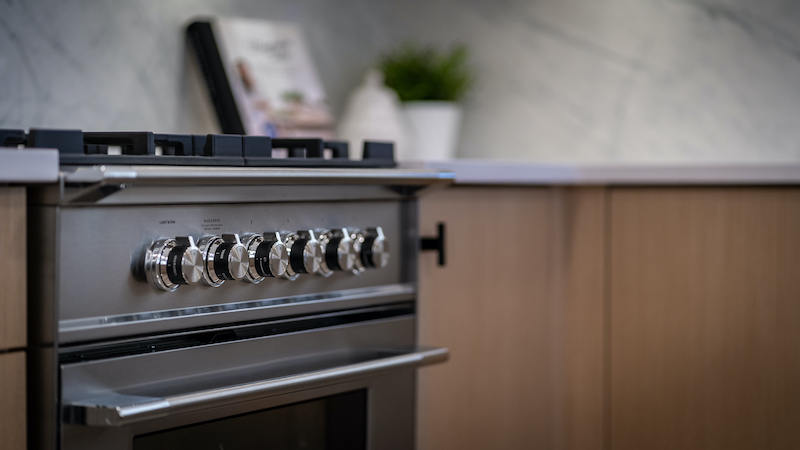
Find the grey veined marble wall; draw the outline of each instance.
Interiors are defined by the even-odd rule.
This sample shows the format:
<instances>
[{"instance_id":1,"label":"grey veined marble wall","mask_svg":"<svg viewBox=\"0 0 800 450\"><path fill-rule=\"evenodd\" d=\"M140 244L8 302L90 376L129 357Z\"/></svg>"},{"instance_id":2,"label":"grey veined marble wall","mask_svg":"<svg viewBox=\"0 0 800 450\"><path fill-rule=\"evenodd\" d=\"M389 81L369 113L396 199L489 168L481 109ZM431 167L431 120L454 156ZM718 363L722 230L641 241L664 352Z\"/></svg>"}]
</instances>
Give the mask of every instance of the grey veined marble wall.
<instances>
[{"instance_id":1,"label":"grey veined marble wall","mask_svg":"<svg viewBox=\"0 0 800 450\"><path fill-rule=\"evenodd\" d=\"M549 161L723 161L800 161L800 0L497 0L493 1L419 0L408 1L344 0L141 0L109 1L5 0L0 3L0 127L75 127L90 130L148 130L164 132L213 132L218 128L200 83L191 68L182 28L190 17L201 14L227 14L299 22L303 27L335 112L340 112L346 97L378 55L408 40L441 44L468 43L479 82L464 104L465 119L460 148L460 156Z\"/></svg>"}]
</instances>

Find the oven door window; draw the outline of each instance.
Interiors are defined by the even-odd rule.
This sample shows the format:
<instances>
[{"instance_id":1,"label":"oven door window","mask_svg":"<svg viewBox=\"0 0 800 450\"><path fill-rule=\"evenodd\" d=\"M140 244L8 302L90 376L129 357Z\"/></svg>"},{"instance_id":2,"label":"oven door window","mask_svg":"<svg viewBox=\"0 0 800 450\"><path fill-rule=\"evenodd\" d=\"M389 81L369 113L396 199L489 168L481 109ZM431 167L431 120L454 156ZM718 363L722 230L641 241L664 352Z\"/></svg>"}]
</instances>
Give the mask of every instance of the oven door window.
<instances>
[{"instance_id":1,"label":"oven door window","mask_svg":"<svg viewBox=\"0 0 800 450\"><path fill-rule=\"evenodd\" d=\"M306 449L316 450L351 449L366 449L367 417L367 390L362 389L294 404L148 434L136 436L133 442L133 450L248 450L279 449L283 450Z\"/></svg>"}]
</instances>

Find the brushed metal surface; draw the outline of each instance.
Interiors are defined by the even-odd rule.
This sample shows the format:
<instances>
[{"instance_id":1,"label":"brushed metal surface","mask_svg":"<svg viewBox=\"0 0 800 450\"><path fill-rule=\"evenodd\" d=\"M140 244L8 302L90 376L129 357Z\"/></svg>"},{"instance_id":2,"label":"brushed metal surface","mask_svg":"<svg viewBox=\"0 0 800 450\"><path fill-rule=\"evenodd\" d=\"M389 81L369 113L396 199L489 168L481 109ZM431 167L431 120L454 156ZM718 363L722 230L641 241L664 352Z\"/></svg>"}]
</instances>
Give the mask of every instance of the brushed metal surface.
<instances>
[{"instance_id":1,"label":"brushed metal surface","mask_svg":"<svg viewBox=\"0 0 800 450\"><path fill-rule=\"evenodd\" d=\"M414 346L416 320L412 315L243 340L86 362L62 365L62 402L66 404L117 394L153 397L168 397L284 376L338 366L378 353L410 351Z\"/></svg>"},{"instance_id":2,"label":"brushed metal surface","mask_svg":"<svg viewBox=\"0 0 800 450\"><path fill-rule=\"evenodd\" d=\"M32 197L38 217L51 221L39 228L49 233L30 250L39 257L42 268L32 303L45 318L36 327L50 332L47 362L55 362L58 352L93 347L112 340L138 346L141 336L175 334L194 327L231 328L242 322L415 301L416 291L415 257L417 244L415 197L423 188L451 183L447 175L396 171L225 170L105 167L62 177L60 185L38 188ZM411 315L258 338L77 363L47 370L37 395L45 442L56 438L63 449L129 449L133 438L138 435L357 389L369 389L369 448L406 449L413 448L415 370L411 367L431 360L425 355L409 355L415 347L416 317ZM384 269L368 268L352 272L338 271L327 277L299 274L296 282L267 276L258 284L230 280L215 288L189 284L169 293L148 285L143 260L149 246L158 239L256 234L338 229L373 230L382 226L388 245L399 253ZM221 403L203 401L200 408L183 409L177 414L98 432L96 428L56 422L59 434L49 428L68 402L112 395L194 399L199 392L223 392L244 382L267 390L258 395ZM268 381L293 376L300 384ZM245 251L239 258L249 266L252 255ZM323 261L319 251L312 261ZM55 392L47 388L57 380ZM305 271L318 272L314 265Z\"/></svg>"},{"instance_id":3,"label":"brushed metal surface","mask_svg":"<svg viewBox=\"0 0 800 450\"><path fill-rule=\"evenodd\" d=\"M61 239L56 253L57 287L61 300L59 320L138 313L250 301L276 297L283 297L403 282L399 262L380 270L367 270L360 277L340 272L326 278L303 274L295 283L280 279L268 279L257 285L238 282L225 283L217 289L203 286L183 286L174 292L160 292L136 278L134 270L142 251L153 241L163 237L231 233L259 233L284 229L306 229L319 226L330 228L357 225L382 225L389 241L397 249L402 232L399 228L401 209L398 202L339 202L288 204L259 204L184 206L150 206L61 208L61 234L69 235L69 239Z\"/></svg>"},{"instance_id":4,"label":"brushed metal surface","mask_svg":"<svg viewBox=\"0 0 800 450\"><path fill-rule=\"evenodd\" d=\"M440 183L449 183L456 178L454 173L427 169L324 169L232 167L151 166L98 166L80 167L73 171L61 173L67 183L106 183L171 184L209 185L232 184L300 184L304 185L337 184L425 185Z\"/></svg>"},{"instance_id":5,"label":"brushed metal surface","mask_svg":"<svg viewBox=\"0 0 800 450\"><path fill-rule=\"evenodd\" d=\"M102 427L118 427L153 420L172 415L201 411L214 407L252 401L271 396L277 393L306 389L372 376L379 373L406 368L416 368L446 361L450 352L445 348L421 348L411 352L382 355L376 358L360 362L288 376L196 392L192 392L164 398L115 394L97 398L74 401L66 407L73 409L76 417L82 417L84 425Z\"/></svg>"},{"instance_id":6,"label":"brushed metal surface","mask_svg":"<svg viewBox=\"0 0 800 450\"><path fill-rule=\"evenodd\" d=\"M58 338L60 342L65 344L126 336L162 333L172 330L217 325L229 322L237 322L311 313L329 310L355 308L409 300L413 300L416 290L413 284L397 284L293 296L272 298L246 302L213 305L200 308L195 307L111 316L103 316L61 321L59 325Z\"/></svg>"},{"instance_id":7,"label":"brushed metal surface","mask_svg":"<svg viewBox=\"0 0 800 450\"><path fill-rule=\"evenodd\" d=\"M62 424L61 450L129 450L136 436L186 426L257 411L285 406L361 389L367 389L367 421L369 428L367 435L367 450L412 450L414 446L414 393L416 388L415 369L406 368L352 381L281 394L258 400L174 416L168 416L154 421L135 424L124 427L91 427L80 425Z\"/></svg>"}]
</instances>

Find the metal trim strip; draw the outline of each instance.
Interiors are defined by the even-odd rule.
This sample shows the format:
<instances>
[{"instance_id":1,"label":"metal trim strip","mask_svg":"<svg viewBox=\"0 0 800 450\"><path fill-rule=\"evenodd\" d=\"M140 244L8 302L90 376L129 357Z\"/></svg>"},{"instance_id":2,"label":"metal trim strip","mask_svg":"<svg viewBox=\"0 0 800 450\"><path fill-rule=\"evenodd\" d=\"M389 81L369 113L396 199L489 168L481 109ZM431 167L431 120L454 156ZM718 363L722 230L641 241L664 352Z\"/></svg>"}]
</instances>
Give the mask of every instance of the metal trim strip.
<instances>
[{"instance_id":1,"label":"metal trim strip","mask_svg":"<svg viewBox=\"0 0 800 450\"><path fill-rule=\"evenodd\" d=\"M335 302L344 308L412 299L416 291L414 284L404 283L294 296L279 297L235 303L225 303L214 305L139 313L65 320L59 321L59 334L60 342L64 343L134 334L148 333L160 328L159 324L169 323L168 329L184 328L236 321L245 318L249 320L263 319L270 316L270 312L280 307L305 305L311 307L299 312L305 313L317 309L331 309L330 303Z\"/></svg>"},{"instance_id":2,"label":"metal trim strip","mask_svg":"<svg viewBox=\"0 0 800 450\"><path fill-rule=\"evenodd\" d=\"M72 410L66 417L74 417L87 426L111 427L119 427L161 418L171 415L196 411L229 404L255 400L282 392L304 389L366 377L385 371L412 368L444 362L449 358L449 349L422 347L413 352L354 364L274 379L184 394L166 398L156 398L126 395L114 395L98 398L71 402L66 408Z\"/></svg>"},{"instance_id":3,"label":"metal trim strip","mask_svg":"<svg viewBox=\"0 0 800 450\"><path fill-rule=\"evenodd\" d=\"M98 165L89 167L79 167L73 171L65 171L60 174L67 184L91 184L95 183L114 184L134 183L138 184L179 185L183 184L202 185L240 184L362 184L405 185L425 185L441 183L449 184L455 180L455 173L424 169L328 169L225 167L159 166L116 166Z\"/></svg>"}]
</instances>

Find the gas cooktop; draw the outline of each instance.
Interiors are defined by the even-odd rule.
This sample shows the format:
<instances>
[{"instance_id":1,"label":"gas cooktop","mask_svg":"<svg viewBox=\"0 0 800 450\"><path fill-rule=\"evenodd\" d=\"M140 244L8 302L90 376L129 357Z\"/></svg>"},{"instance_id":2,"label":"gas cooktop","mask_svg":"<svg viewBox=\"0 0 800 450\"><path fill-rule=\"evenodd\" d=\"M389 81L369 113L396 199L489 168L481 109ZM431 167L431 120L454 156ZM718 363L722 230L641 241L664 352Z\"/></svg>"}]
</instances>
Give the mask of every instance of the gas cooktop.
<instances>
[{"instance_id":1,"label":"gas cooktop","mask_svg":"<svg viewBox=\"0 0 800 450\"><path fill-rule=\"evenodd\" d=\"M30 129L28 133L19 129L0 129L0 146L23 146L27 148L58 148L61 165L154 165L256 167L314 167L337 168L389 168L396 167L393 144L389 142L364 141L362 160L350 160L348 142L326 140L317 138L273 138L262 136L228 135L210 134L206 135L164 134L149 132L84 132L80 130L48 129Z\"/></svg>"}]
</instances>

